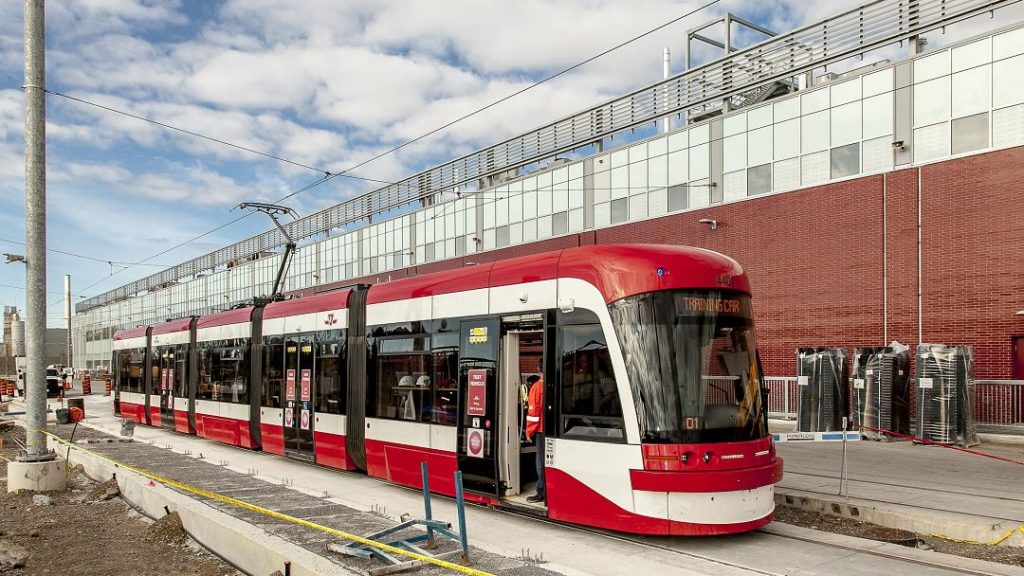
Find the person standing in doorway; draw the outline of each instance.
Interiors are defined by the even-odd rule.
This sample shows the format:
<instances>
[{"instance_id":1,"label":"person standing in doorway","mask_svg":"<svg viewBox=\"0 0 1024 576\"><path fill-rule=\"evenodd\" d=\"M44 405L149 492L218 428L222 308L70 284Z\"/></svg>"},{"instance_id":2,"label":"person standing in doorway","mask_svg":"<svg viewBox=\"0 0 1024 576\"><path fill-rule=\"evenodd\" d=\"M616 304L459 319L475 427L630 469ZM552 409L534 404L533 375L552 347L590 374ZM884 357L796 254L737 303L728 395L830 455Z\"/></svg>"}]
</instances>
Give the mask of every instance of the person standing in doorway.
<instances>
[{"instance_id":1,"label":"person standing in doorway","mask_svg":"<svg viewBox=\"0 0 1024 576\"><path fill-rule=\"evenodd\" d=\"M535 438L536 453L537 485L536 494L528 497L527 502L544 502L546 499L544 469L543 399L544 391L544 383L542 377L538 375L532 375L526 380L530 386L528 394L528 406L525 433L528 441Z\"/></svg>"}]
</instances>

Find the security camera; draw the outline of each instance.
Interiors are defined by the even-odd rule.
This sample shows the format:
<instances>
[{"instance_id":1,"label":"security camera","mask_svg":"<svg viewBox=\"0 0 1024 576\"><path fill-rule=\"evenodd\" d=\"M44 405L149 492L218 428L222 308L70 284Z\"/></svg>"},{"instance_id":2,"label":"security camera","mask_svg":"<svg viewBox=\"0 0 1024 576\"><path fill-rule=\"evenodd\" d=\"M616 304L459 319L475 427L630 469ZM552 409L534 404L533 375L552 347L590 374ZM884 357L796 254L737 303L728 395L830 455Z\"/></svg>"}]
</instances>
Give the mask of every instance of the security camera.
<instances>
[{"instance_id":1,"label":"security camera","mask_svg":"<svg viewBox=\"0 0 1024 576\"><path fill-rule=\"evenodd\" d=\"M891 146L895 150L904 151L906 148L905 144L903 140L899 140L892 142Z\"/></svg>"},{"instance_id":2,"label":"security camera","mask_svg":"<svg viewBox=\"0 0 1024 576\"><path fill-rule=\"evenodd\" d=\"M717 221L713 219L702 218L698 220L698 223L704 224L708 225L711 230L715 230L717 227Z\"/></svg>"}]
</instances>

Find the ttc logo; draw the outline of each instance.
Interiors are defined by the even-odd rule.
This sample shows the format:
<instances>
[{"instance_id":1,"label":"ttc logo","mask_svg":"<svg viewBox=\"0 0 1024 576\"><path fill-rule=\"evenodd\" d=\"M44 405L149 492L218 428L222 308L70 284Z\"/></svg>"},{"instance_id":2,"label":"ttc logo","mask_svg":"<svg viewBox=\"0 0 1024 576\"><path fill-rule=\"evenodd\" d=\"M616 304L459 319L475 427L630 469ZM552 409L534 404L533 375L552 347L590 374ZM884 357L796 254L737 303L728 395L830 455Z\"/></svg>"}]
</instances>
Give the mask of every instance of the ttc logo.
<instances>
[{"instance_id":1,"label":"ttc logo","mask_svg":"<svg viewBox=\"0 0 1024 576\"><path fill-rule=\"evenodd\" d=\"M338 323L338 321L335 316L334 313L330 313L327 316L326 320L325 318L325 325L329 326L334 325Z\"/></svg>"}]
</instances>

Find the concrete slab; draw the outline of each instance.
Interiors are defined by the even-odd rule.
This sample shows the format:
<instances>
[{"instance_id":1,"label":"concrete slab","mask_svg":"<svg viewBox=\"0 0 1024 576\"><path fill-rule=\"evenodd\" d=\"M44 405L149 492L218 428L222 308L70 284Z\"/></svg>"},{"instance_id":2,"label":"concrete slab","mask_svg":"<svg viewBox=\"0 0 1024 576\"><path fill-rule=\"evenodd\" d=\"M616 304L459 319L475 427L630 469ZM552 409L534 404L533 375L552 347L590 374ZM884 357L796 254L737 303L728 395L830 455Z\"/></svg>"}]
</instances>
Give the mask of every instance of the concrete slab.
<instances>
[{"instance_id":1,"label":"concrete slab","mask_svg":"<svg viewBox=\"0 0 1024 576\"><path fill-rule=\"evenodd\" d=\"M65 461L62 457L53 460L41 462L29 462L11 461L7 463L7 487L9 493L24 490L44 492L63 490L66 485Z\"/></svg>"}]
</instances>

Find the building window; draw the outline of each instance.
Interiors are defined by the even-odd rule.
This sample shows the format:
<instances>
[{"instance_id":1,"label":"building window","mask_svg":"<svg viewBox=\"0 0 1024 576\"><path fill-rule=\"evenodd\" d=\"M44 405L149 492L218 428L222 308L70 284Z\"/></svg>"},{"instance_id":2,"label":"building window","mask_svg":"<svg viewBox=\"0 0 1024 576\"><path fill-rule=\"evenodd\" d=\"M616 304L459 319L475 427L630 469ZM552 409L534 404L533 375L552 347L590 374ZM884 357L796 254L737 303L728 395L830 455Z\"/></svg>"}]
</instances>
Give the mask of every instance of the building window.
<instances>
[{"instance_id":1,"label":"building window","mask_svg":"<svg viewBox=\"0 0 1024 576\"><path fill-rule=\"evenodd\" d=\"M771 191L772 175L771 164L765 164L763 165L749 168L747 172L747 195L750 196L767 193Z\"/></svg>"},{"instance_id":2,"label":"building window","mask_svg":"<svg viewBox=\"0 0 1024 576\"><path fill-rule=\"evenodd\" d=\"M682 210L688 208L688 199L689 191L688 187L684 184L671 186L668 190L668 211L670 212Z\"/></svg>"},{"instance_id":3,"label":"building window","mask_svg":"<svg viewBox=\"0 0 1024 576\"><path fill-rule=\"evenodd\" d=\"M611 203L611 223L616 224L625 223L628 219L628 199L623 198L621 199L613 200Z\"/></svg>"},{"instance_id":4,"label":"building window","mask_svg":"<svg viewBox=\"0 0 1024 576\"><path fill-rule=\"evenodd\" d=\"M987 148L989 137L989 125L988 112L952 120L952 151L954 155Z\"/></svg>"},{"instance_id":5,"label":"building window","mask_svg":"<svg viewBox=\"0 0 1024 576\"><path fill-rule=\"evenodd\" d=\"M859 143L844 146L831 149L831 178L834 179L854 175L859 173L860 162Z\"/></svg>"}]
</instances>

